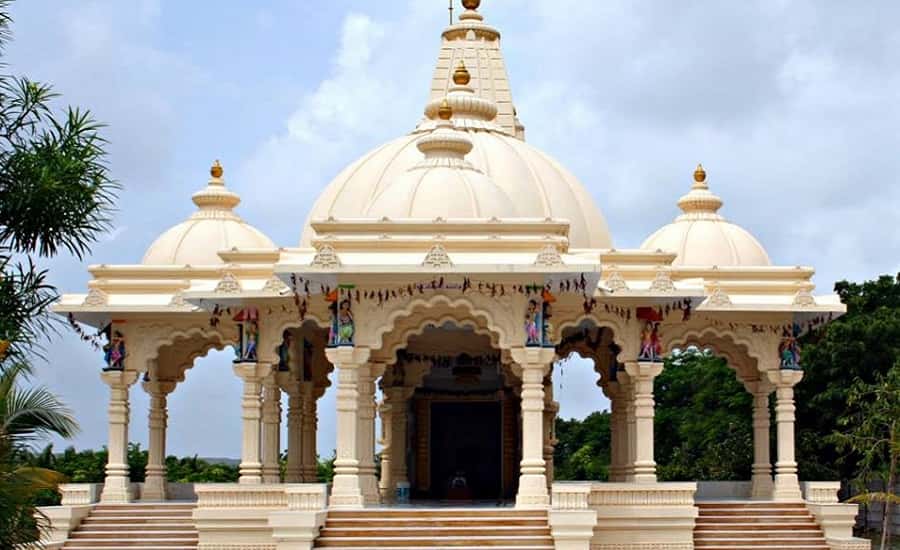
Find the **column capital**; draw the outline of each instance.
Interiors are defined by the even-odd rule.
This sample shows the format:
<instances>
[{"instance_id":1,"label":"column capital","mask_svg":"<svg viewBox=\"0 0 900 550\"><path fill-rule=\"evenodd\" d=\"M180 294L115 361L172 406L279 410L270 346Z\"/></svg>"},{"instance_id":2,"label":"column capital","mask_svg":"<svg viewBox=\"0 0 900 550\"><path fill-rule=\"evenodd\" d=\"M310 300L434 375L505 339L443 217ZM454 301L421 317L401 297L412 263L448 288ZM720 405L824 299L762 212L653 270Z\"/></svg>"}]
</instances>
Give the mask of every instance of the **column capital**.
<instances>
[{"instance_id":1,"label":"column capital","mask_svg":"<svg viewBox=\"0 0 900 550\"><path fill-rule=\"evenodd\" d=\"M556 357L556 353L554 349L549 348L527 347L519 347L509 349L509 353L514 365L521 367L528 365L540 365L544 366L546 370L545 375L549 372L549 369Z\"/></svg>"},{"instance_id":2,"label":"column capital","mask_svg":"<svg viewBox=\"0 0 900 550\"><path fill-rule=\"evenodd\" d=\"M112 388L117 389L127 388L135 384L139 377L140 373L136 371L122 370L110 370L101 373L101 378L103 382Z\"/></svg>"},{"instance_id":3,"label":"column capital","mask_svg":"<svg viewBox=\"0 0 900 550\"><path fill-rule=\"evenodd\" d=\"M276 372L275 377L277 384L281 390L291 397L299 396L302 392L302 385L303 381L296 377L296 374L292 372Z\"/></svg>"},{"instance_id":4,"label":"column capital","mask_svg":"<svg viewBox=\"0 0 900 550\"><path fill-rule=\"evenodd\" d=\"M768 371L766 373L768 379L777 389L788 388L792 388L803 379L804 371L796 370L777 369Z\"/></svg>"},{"instance_id":5,"label":"column capital","mask_svg":"<svg viewBox=\"0 0 900 550\"><path fill-rule=\"evenodd\" d=\"M233 366L233 370L235 374L245 381L250 382L259 382L270 374L273 369L273 365L265 363L257 363L235 363Z\"/></svg>"},{"instance_id":6,"label":"column capital","mask_svg":"<svg viewBox=\"0 0 900 550\"><path fill-rule=\"evenodd\" d=\"M353 365L364 365L368 361L372 349L364 347L356 347L342 346L344 347L330 348L325 350L326 358L333 364L345 368L351 367Z\"/></svg>"},{"instance_id":7,"label":"column capital","mask_svg":"<svg viewBox=\"0 0 900 550\"><path fill-rule=\"evenodd\" d=\"M663 363L659 362L644 362L632 361L625 364L625 370L628 375L636 380L653 380L663 371Z\"/></svg>"},{"instance_id":8,"label":"column capital","mask_svg":"<svg viewBox=\"0 0 900 550\"><path fill-rule=\"evenodd\" d=\"M167 380L157 380L153 381L144 381L141 385L145 392L153 396L166 396L174 391L177 384L175 381Z\"/></svg>"}]
</instances>

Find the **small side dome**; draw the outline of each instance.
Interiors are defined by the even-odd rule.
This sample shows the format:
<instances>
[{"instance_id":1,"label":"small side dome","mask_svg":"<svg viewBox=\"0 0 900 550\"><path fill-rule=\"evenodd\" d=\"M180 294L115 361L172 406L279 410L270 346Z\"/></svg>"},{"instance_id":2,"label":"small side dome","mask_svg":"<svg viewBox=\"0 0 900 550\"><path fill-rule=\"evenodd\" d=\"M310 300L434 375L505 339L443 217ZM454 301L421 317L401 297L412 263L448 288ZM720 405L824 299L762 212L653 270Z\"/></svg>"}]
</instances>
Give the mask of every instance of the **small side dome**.
<instances>
[{"instance_id":1,"label":"small side dome","mask_svg":"<svg viewBox=\"0 0 900 550\"><path fill-rule=\"evenodd\" d=\"M222 178L223 168L217 160L210 169L211 177L206 187L193 195L192 199L199 209L185 221L165 231L147 250L141 263L145 265L215 265L224 263L218 255L219 251L235 248L255 249L262 248L275 248L274 243L263 233L240 218L233 210L240 202L240 197L235 193L227 189Z\"/></svg>"},{"instance_id":2,"label":"small side dome","mask_svg":"<svg viewBox=\"0 0 900 550\"><path fill-rule=\"evenodd\" d=\"M647 250L661 250L678 254L673 265L694 266L768 266L772 264L766 251L756 238L743 228L726 220L718 212L724 202L709 190L706 172L700 164L694 174L694 183L690 192L679 199L678 205L683 212L674 222L662 227L645 240L641 248Z\"/></svg>"}]
</instances>

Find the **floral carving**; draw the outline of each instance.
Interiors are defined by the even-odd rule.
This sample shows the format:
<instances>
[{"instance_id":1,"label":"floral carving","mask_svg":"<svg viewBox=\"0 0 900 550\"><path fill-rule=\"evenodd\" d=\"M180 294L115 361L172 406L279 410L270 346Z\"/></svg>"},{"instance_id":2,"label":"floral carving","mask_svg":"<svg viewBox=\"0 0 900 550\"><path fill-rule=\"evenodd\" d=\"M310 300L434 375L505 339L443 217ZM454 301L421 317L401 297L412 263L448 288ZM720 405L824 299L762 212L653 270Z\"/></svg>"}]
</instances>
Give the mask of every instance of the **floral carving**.
<instances>
[{"instance_id":1,"label":"floral carving","mask_svg":"<svg viewBox=\"0 0 900 550\"><path fill-rule=\"evenodd\" d=\"M240 293L242 289L240 283L234 274L230 270L223 273L222 279L218 283L215 289L215 291L219 293L232 294Z\"/></svg>"},{"instance_id":2,"label":"floral carving","mask_svg":"<svg viewBox=\"0 0 900 550\"><path fill-rule=\"evenodd\" d=\"M445 248L439 244L435 244L429 251L422 263L422 267L428 267L437 269L444 268L448 268L454 266Z\"/></svg>"},{"instance_id":3,"label":"floral carving","mask_svg":"<svg viewBox=\"0 0 900 550\"><path fill-rule=\"evenodd\" d=\"M556 247L552 245L547 245L539 252L534 263L534 266L543 267L557 267L565 264L562 257Z\"/></svg>"},{"instance_id":4,"label":"floral carving","mask_svg":"<svg viewBox=\"0 0 900 550\"><path fill-rule=\"evenodd\" d=\"M317 248L317 251L310 266L325 269L338 269L342 264L333 246L326 244Z\"/></svg>"},{"instance_id":5,"label":"floral carving","mask_svg":"<svg viewBox=\"0 0 900 550\"><path fill-rule=\"evenodd\" d=\"M721 287L716 286L711 294L708 299L708 305L718 307L727 307L732 305L732 302L729 296L723 291Z\"/></svg>"},{"instance_id":6,"label":"floral carving","mask_svg":"<svg viewBox=\"0 0 900 550\"><path fill-rule=\"evenodd\" d=\"M610 273L610 274L606 282L606 288L611 292L616 292L625 291L629 288L626 282L619 271L615 270Z\"/></svg>"},{"instance_id":7,"label":"floral carving","mask_svg":"<svg viewBox=\"0 0 900 550\"><path fill-rule=\"evenodd\" d=\"M808 289L804 289L797 292L794 297L793 301L793 305L803 307L812 307L816 306L816 302L810 291Z\"/></svg>"},{"instance_id":8,"label":"floral carving","mask_svg":"<svg viewBox=\"0 0 900 550\"><path fill-rule=\"evenodd\" d=\"M674 292L676 289L671 277L667 271L663 270L659 270L656 274L655 280L651 283L650 290L656 292Z\"/></svg>"},{"instance_id":9,"label":"floral carving","mask_svg":"<svg viewBox=\"0 0 900 550\"><path fill-rule=\"evenodd\" d=\"M84 306L104 306L108 304L108 295L103 291L97 288L92 288L87 295L83 303Z\"/></svg>"},{"instance_id":10,"label":"floral carving","mask_svg":"<svg viewBox=\"0 0 900 550\"><path fill-rule=\"evenodd\" d=\"M272 276L265 284L262 290L265 292L268 292L281 295L287 294L289 290L288 286L277 276Z\"/></svg>"}]
</instances>

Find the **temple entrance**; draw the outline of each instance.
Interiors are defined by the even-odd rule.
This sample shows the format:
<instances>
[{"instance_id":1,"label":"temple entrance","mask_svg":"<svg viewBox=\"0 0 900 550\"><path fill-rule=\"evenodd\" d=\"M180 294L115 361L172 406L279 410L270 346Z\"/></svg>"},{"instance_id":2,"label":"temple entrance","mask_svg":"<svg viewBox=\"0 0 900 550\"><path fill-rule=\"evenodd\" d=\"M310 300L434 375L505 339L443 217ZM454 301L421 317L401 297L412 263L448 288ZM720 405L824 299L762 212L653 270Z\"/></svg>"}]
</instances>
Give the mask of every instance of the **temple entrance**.
<instances>
[{"instance_id":1,"label":"temple entrance","mask_svg":"<svg viewBox=\"0 0 900 550\"><path fill-rule=\"evenodd\" d=\"M488 402L437 402L431 404L431 476L432 482L431 497L444 500L481 500L503 498L502 489L502 418L500 401Z\"/></svg>"}]
</instances>

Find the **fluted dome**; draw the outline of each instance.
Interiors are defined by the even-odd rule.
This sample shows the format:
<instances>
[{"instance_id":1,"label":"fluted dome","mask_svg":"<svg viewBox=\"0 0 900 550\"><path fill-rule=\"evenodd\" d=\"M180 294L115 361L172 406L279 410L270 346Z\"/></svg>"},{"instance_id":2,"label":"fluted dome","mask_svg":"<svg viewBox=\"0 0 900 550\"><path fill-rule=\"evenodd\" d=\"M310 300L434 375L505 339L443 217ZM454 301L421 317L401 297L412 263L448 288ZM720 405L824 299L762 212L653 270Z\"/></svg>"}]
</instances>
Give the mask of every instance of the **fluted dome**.
<instances>
[{"instance_id":1,"label":"fluted dome","mask_svg":"<svg viewBox=\"0 0 900 550\"><path fill-rule=\"evenodd\" d=\"M717 212L723 204L722 200L708 189L706 171L699 165L694 174L694 183L690 192L677 202L683 212L674 222L662 227L645 240L640 248L648 250L661 250L678 254L673 265L696 266L770 266L771 262L766 251L756 238L742 227L727 221Z\"/></svg>"},{"instance_id":2,"label":"fluted dome","mask_svg":"<svg viewBox=\"0 0 900 550\"><path fill-rule=\"evenodd\" d=\"M222 177L222 168L217 161L210 170L211 177L206 187L193 195L192 199L199 209L185 221L165 231L148 249L143 258L142 263L148 265L214 265L223 263L217 252L235 247L242 249L275 248L274 243L263 233L240 218L233 210L240 202L240 197L225 187Z\"/></svg>"},{"instance_id":3,"label":"fluted dome","mask_svg":"<svg viewBox=\"0 0 900 550\"><path fill-rule=\"evenodd\" d=\"M425 118L412 133L382 145L347 167L324 189L312 207L301 237L301 246L309 246L315 235L309 221L333 218L418 218L433 219L439 217L483 218L488 217L566 220L570 223L569 243L575 249L610 249L612 241L607 224L590 195L578 179L551 157L524 141L524 131L512 106L510 89L499 46L499 32L484 23L473 7L462 14L460 22L447 29L432 85L431 99L425 109ZM420 181L408 173L426 158L417 145L422 136L436 130L440 104L446 100L453 112L452 127L466 135L473 148L465 157L475 170L453 174L419 173ZM471 82L465 66L473 67Z\"/></svg>"}]
</instances>

